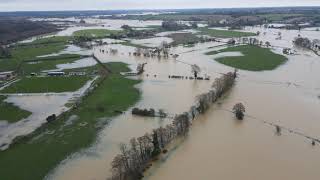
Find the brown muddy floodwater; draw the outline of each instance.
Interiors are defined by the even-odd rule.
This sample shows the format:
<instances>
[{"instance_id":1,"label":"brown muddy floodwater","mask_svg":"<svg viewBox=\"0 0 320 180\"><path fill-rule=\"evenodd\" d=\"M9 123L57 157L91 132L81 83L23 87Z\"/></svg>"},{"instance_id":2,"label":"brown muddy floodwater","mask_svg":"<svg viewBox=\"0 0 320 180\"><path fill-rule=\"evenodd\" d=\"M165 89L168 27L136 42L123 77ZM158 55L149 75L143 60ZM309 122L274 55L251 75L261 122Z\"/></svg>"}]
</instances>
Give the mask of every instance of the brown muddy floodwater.
<instances>
[{"instance_id":1,"label":"brown muddy floodwater","mask_svg":"<svg viewBox=\"0 0 320 180\"><path fill-rule=\"evenodd\" d=\"M306 134L313 137L320 137L320 101L318 97L320 89L320 58L309 52L299 51L300 55L288 56L289 60L283 65L272 71L256 72L240 71L240 76L235 86L225 98L221 100L221 104L213 105L208 112L194 121L191 131L187 138L181 143L165 158L156 163L151 170L146 173L146 179L154 180L171 179L183 179L187 180L200 179L242 180L255 179L263 180L276 179L289 179L293 180L308 179L319 179L320 155L320 145L312 147L310 140L300 136L283 131L281 136L275 135L275 128L264 123L262 121L272 122ZM211 77L211 81L170 80L167 75L191 75L191 69L189 65L169 59L136 58L127 54L135 48L118 45L103 46L95 49L95 54L102 62L119 61L127 63L134 69L138 63L148 62L144 76L138 77L144 81L138 86L143 96L134 107L163 109L173 115L188 110L199 93L208 91L214 78L220 76L219 72L227 72L234 69L218 63L203 53L217 48L207 49L220 44L216 43L204 43L191 48L176 47L170 51L181 55L177 60L192 64L197 63L202 69L202 76L207 75ZM71 156L49 174L47 179L68 180L103 180L110 176L110 163L115 155L119 153L119 144L128 142L130 138L140 136L153 129L170 123L171 119L148 118L132 116L129 109L125 114L113 118L111 123L99 134L97 142L91 147ZM240 102L246 106L248 115L243 122L236 121L231 113L225 110L231 110L234 104ZM294 31L285 31L283 35L282 46L291 47L292 38L298 34ZM274 33L269 30L267 34L258 38L269 40L273 44L277 44ZM117 55L112 55L100 53L100 49L108 49L113 48L120 50ZM313 38L318 36L320 32L306 32L306 36ZM86 61L82 61L76 65L85 66ZM275 52L281 52L281 49L274 49ZM228 55L233 56L238 54L234 53Z\"/></svg>"},{"instance_id":2,"label":"brown muddy floodwater","mask_svg":"<svg viewBox=\"0 0 320 180\"><path fill-rule=\"evenodd\" d=\"M208 180L212 179L231 180L235 179L240 180L257 179L261 180L280 179L300 180L305 179L320 179L320 173L318 169L320 163L320 149L319 144L313 147L309 139L284 131L281 136L275 135L275 128L264 123L262 121L272 122L306 134L313 137L320 137L320 100L317 96L319 95L320 79L319 73L320 63L320 57L304 52L298 52L302 55L288 57L290 61L273 71L252 73L240 71L241 76L231 92L221 101L221 105L215 105L204 115L194 122L189 136L168 157L164 158L153 167L151 171L146 173L146 180L175 179L193 180L198 179ZM236 102L244 102L249 116L242 122L237 121L230 112L224 110L231 110ZM286 34L284 39L294 35L289 32L282 32ZM295 85L284 85L279 82L297 83ZM286 45L282 39L281 45Z\"/></svg>"},{"instance_id":3,"label":"brown muddy floodwater","mask_svg":"<svg viewBox=\"0 0 320 180\"><path fill-rule=\"evenodd\" d=\"M281 136L275 135L275 128L267 125L258 120L247 117L243 122L238 122L231 113L223 110L226 109L231 109L234 104L238 102L243 102L247 109L247 113L255 117L274 122L311 135L316 137L320 137L319 128L319 102L310 102L287 92L287 88L280 87L272 90L266 85L262 85L250 84L243 81L239 81L227 97L221 101L221 106L216 105L209 110L210 111L194 122L191 132L184 142L165 159L157 164L147 175L147 180L178 179L190 180L199 179L213 179L230 180L237 179L241 180L256 179L262 180L277 179L289 179L293 180L310 179L318 179L320 175L318 168L320 164L320 146L312 147L311 141L296 135L283 131Z\"/></svg>"},{"instance_id":4,"label":"brown muddy floodwater","mask_svg":"<svg viewBox=\"0 0 320 180\"><path fill-rule=\"evenodd\" d=\"M94 53L103 62L118 61L127 63L134 68L139 63L148 62L144 75L140 77L144 81L136 87L141 90L142 96L140 100L134 107L147 108L162 109L172 115L187 111L197 95L203 92L207 92L211 87L213 81L217 74L213 74L211 81L176 80L167 78L170 75L192 75L190 65L177 62L172 59L140 58L129 56L127 52L133 52L135 48L118 45L109 45L95 48ZM122 142L128 142L133 137L138 137L150 132L155 128L171 123L171 119L165 119L134 116L131 115L131 109L124 114L112 119L112 122L99 135L98 140L94 146L73 155L67 159L48 176L47 179L102 179L106 179L110 174L110 163L115 155L119 153L119 144ZM119 54L115 55L100 53L100 49L108 50L110 48L115 48L119 50ZM199 60L193 57L197 54L191 53L183 55L191 63ZM176 48L174 51L181 53L187 51L191 49ZM85 64L75 62L75 66L85 66ZM203 77L206 72L207 68L203 68ZM210 64L207 60L202 62ZM206 48L209 44L200 48ZM202 55L201 58L208 58Z\"/></svg>"}]
</instances>

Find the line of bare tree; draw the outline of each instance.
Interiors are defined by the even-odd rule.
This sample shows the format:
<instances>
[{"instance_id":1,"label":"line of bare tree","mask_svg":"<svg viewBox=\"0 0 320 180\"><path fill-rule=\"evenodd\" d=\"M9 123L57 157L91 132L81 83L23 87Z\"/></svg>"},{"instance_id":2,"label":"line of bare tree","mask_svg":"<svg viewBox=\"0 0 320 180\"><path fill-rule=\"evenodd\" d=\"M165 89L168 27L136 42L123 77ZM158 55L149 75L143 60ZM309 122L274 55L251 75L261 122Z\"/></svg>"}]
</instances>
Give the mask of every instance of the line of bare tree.
<instances>
[{"instance_id":1,"label":"line of bare tree","mask_svg":"<svg viewBox=\"0 0 320 180\"><path fill-rule=\"evenodd\" d=\"M311 41L310 39L299 36L300 37L296 37L293 42L295 46L296 46L312 50L316 51L320 51L320 41L319 39L315 39Z\"/></svg>"},{"instance_id":2,"label":"line of bare tree","mask_svg":"<svg viewBox=\"0 0 320 180\"><path fill-rule=\"evenodd\" d=\"M172 47L165 41L163 41L159 47L155 48L143 48L137 47L133 53L134 56L154 57L158 57L159 58L163 57L164 58L168 58L169 56L170 47Z\"/></svg>"},{"instance_id":3,"label":"line of bare tree","mask_svg":"<svg viewBox=\"0 0 320 180\"><path fill-rule=\"evenodd\" d=\"M195 104L191 107L189 111L175 116L172 123L164 127L155 128L152 133L148 133L138 138L132 138L129 144L120 144L120 153L112 160L111 166L112 176L109 180L135 180L143 178L143 172L151 166L151 162L157 159L160 154L167 152L166 148L168 144L178 137L183 137L187 135L191 126L191 122L195 119L197 115L205 113L208 108L214 103L226 92L233 86L236 76L236 71L224 74L219 78L215 79L215 80L210 91L197 96Z\"/></svg>"}]
</instances>

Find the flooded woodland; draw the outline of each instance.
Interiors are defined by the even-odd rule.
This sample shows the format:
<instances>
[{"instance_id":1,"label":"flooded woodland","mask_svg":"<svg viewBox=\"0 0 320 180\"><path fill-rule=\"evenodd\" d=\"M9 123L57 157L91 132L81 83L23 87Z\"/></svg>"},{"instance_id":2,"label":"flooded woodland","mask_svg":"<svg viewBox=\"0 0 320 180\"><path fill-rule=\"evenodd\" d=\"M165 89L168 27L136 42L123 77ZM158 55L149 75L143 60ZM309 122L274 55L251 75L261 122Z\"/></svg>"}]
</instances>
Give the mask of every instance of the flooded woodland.
<instances>
[{"instance_id":1,"label":"flooded woodland","mask_svg":"<svg viewBox=\"0 0 320 180\"><path fill-rule=\"evenodd\" d=\"M273 54L283 56L284 61L271 70L254 71L238 69L234 85L204 112L200 114L191 122L188 134L174 140L165 147L166 153L162 153L143 174L143 179L151 180L170 179L221 179L225 180L232 179L244 180L249 179L289 179L293 180L308 179L318 179L320 174L317 168L320 166L320 133L319 129L320 123L320 61L319 52L304 49L294 46L293 42L296 37L305 37L311 40L320 39L320 32L313 29L289 30L268 27L261 25L243 27L239 32L257 34L246 38L254 37L258 41L269 42L271 46L264 47ZM136 55L137 49L153 49L177 41L171 34L186 33L190 36L200 37L199 31L205 26L195 29L160 32L151 37L114 39L107 37L96 39L103 41L93 43L88 47L81 47L77 44L69 45L59 51L38 55L43 58L68 54L75 54L83 56L75 60L55 64L54 68L46 69L42 72L68 72L72 69L84 69L96 66L100 63L104 64L117 62L126 63L133 73L139 65L146 63L142 74L128 75L127 79L140 81L134 86L140 94L138 99L120 113L112 116L98 117L108 122L100 126L91 143L70 153L50 169L45 170L45 177L38 176L33 179L64 180L102 180L112 177L111 164L120 151L120 143L129 144L131 138L138 138L160 127L165 127L171 124L177 115L186 112L198 102L199 95L210 92L216 79L235 71L235 67L225 65L226 58L247 57L246 51L228 50L231 46L241 46L244 37L219 37L213 40L187 45L179 45L168 48L169 53L168 57ZM18 151L22 145L15 145L17 138L31 134L27 140L29 145L43 136L58 135L59 130L47 130L39 134L36 129L43 128L47 122L46 118L52 114L59 115L73 109L67 104L73 104L86 94L101 75L94 76L76 91L64 92L44 92L24 93L17 90L13 93L8 93L11 84L1 87L0 96L6 96L5 102L30 112L33 114L17 122L0 121L0 148L10 156L11 151ZM55 33L30 38L19 43L32 43L40 40L59 36L68 37L79 31L97 29L120 31L124 25L141 29L151 29L162 25L162 20L147 20L101 19L93 17L82 18L85 24L79 24L80 19L73 18L33 18L32 21L45 21L65 24L69 26ZM139 116L131 113L133 108L161 110L166 113L166 117ZM244 120L237 120L232 108L237 102L245 105ZM70 113L66 115L66 123L71 123L78 115ZM205 79L199 80L193 79L195 65L200 69L197 75ZM229 31L224 28L217 27L209 29L216 31ZM291 49L294 53L285 55L283 49ZM230 44L230 39L236 40L235 44ZM254 58L260 59L255 53Z\"/></svg>"}]
</instances>

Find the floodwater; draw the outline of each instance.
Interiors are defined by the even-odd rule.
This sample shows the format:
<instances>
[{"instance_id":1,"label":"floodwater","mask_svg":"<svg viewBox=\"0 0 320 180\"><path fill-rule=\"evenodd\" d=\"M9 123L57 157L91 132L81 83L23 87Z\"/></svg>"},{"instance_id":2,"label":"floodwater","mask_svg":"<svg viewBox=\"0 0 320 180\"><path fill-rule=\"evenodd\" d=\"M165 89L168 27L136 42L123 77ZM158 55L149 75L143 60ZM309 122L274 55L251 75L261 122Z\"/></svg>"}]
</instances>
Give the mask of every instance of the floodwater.
<instances>
[{"instance_id":1,"label":"floodwater","mask_svg":"<svg viewBox=\"0 0 320 180\"><path fill-rule=\"evenodd\" d=\"M240 52L224 52L216 54L210 57L213 57L211 58L217 59L223 57L234 57L245 56Z\"/></svg>"},{"instance_id":2,"label":"floodwater","mask_svg":"<svg viewBox=\"0 0 320 180\"><path fill-rule=\"evenodd\" d=\"M274 127L269 126L261 121L273 122L306 134L313 137L320 137L319 125L320 111L320 91L320 58L311 52L298 50L298 55L288 56L289 60L275 70L271 71L256 72L240 71L240 75L235 86L219 104L212 106L208 112L194 121L192 128L188 137L171 152L169 156L156 163L152 169L146 173L146 179L220 179L224 180L238 179L242 180L253 179L318 179L320 175L318 168L320 164L319 146L312 147L308 139L283 131L281 136L276 136ZM103 62L126 62L134 70L138 63L147 62L145 74L137 78L144 81L136 87L141 91L141 98L134 107L162 109L172 115L188 110L193 103L196 96L209 90L214 78L219 77L223 73L234 70L213 60L214 56L207 56L203 53L221 48L211 48L222 44L212 42L197 45L191 48L181 47L172 48L170 53L180 55L176 62L173 58L165 59L149 58L129 56L129 52L134 52L135 48L116 44L97 47L92 51ZM131 137L138 137L155 128L171 123L171 118L166 119L132 116L129 109L126 113L113 118L110 124L99 133L97 141L92 147L71 155L56 168L49 173L46 179L69 180L86 180L90 179L103 180L110 176L110 163L115 155L119 152L118 148L120 143L127 143ZM278 46L272 50L281 54L281 47L292 47L292 40L299 34L313 39L320 36L319 32L307 31L294 31L254 28L249 27L245 30L253 32L258 31L262 32L258 38L264 41L268 40L273 45ZM211 81L202 81L169 79L168 75L192 76L190 64L198 64L202 70L201 76L207 75L211 77ZM227 111L232 109L233 105L241 101L246 107L248 117L242 122L236 121L231 113ZM96 23L116 29L129 22L125 20L106 20L88 19L88 22ZM91 66L96 63L89 58L80 60L70 64L58 65L58 69ZM142 26L153 25L160 22L130 21L137 27ZM72 27L60 33L64 35L71 35L75 30L85 27ZM118 49L118 53L114 55L103 53L100 49L107 50L111 48ZM240 56L239 52L223 54L225 56ZM279 31L282 31L282 40L276 40Z\"/></svg>"},{"instance_id":3,"label":"floodwater","mask_svg":"<svg viewBox=\"0 0 320 180\"><path fill-rule=\"evenodd\" d=\"M143 45L149 47L157 47L161 46L161 43L164 42L170 43L174 41L173 40L172 38L164 37L154 37L156 38L141 39L137 39L131 40L131 43L136 44Z\"/></svg>"},{"instance_id":4,"label":"floodwater","mask_svg":"<svg viewBox=\"0 0 320 180\"><path fill-rule=\"evenodd\" d=\"M43 57L57 56L65 54L72 54L87 55L91 55L92 52L90 50L84 49L74 45L67 45L65 49L57 53L47 54L48 55L36 56L40 58Z\"/></svg>"},{"instance_id":5,"label":"floodwater","mask_svg":"<svg viewBox=\"0 0 320 180\"><path fill-rule=\"evenodd\" d=\"M266 121L275 123L316 138L320 136L319 126L320 110L320 100L317 96L319 95L320 79L318 73L320 66L320 57L310 53L300 51L301 55L289 56L289 61L273 71L259 72L252 72L240 71L240 77L231 92L221 101L221 105L215 105L204 115L195 121L189 135L182 144L167 157L163 159L150 171L146 173L146 179L156 180L161 179L221 179L225 180L238 179L242 180L253 179L289 179L293 180L308 179L318 179L320 174L317 168L320 164L319 154L320 150L319 146L312 147L310 140L300 136L284 131L281 136L275 135L275 128L262 122ZM228 112L237 102L242 102L246 107L248 117L242 122L235 120L232 113ZM284 39L279 43L286 47L291 47L291 41L290 37L294 37L298 32L294 31L283 32ZM319 37L320 34L310 34L315 32L300 32L304 36L311 37ZM277 44L273 37L262 36L263 39L267 39L273 43ZM286 82L295 84L285 85ZM271 29L268 33L273 32Z\"/></svg>"},{"instance_id":6,"label":"floodwater","mask_svg":"<svg viewBox=\"0 0 320 180\"><path fill-rule=\"evenodd\" d=\"M194 103L195 97L201 93L209 90L213 80L207 81L177 80L167 78L171 75L191 76L191 66L176 61L173 59L166 59L148 58L129 56L127 52L133 52L135 48L121 45L107 45L99 48L108 50L110 48L118 49L118 55L112 55L101 53L98 47L95 51L95 55L103 62L119 61L127 63L133 68L139 63L147 62L145 74L140 77L144 81L136 87L142 91L142 97L135 107L146 108L153 108L157 110L162 109L167 112L172 116L185 111L189 109L190 105ZM49 175L46 179L104 179L110 175L110 163L115 155L119 152L118 146L122 142L128 142L131 137L138 137L155 128L171 123L171 119L166 119L132 116L129 109L126 113L113 119L111 123L101 132L95 145L89 149L84 150L71 156ZM182 53L180 60L184 57L188 57L185 62L192 64L198 60L193 57L198 56L194 53L188 53L191 49L179 48L172 49L172 53ZM208 74L214 79L217 75L208 73L204 67L202 75ZM203 44L200 48L206 49L209 44ZM212 64L215 61L207 62L202 65ZM200 53L198 53L203 58L208 58Z\"/></svg>"},{"instance_id":7,"label":"floodwater","mask_svg":"<svg viewBox=\"0 0 320 180\"><path fill-rule=\"evenodd\" d=\"M317 74L320 67L319 57L309 52L299 51L300 55L288 56L289 61L273 71L257 72L240 71L240 77L234 88L219 105L214 106L204 115L194 122L190 135L172 152L168 158L157 163L146 175L146 179L253 179L257 178L262 179L316 179L320 175L317 168L320 164L319 147L312 147L308 139L284 131L281 136L276 136L274 128L263 123L264 120L282 125L313 137L320 137L318 125L320 102L318 98L320 85L320 78ZM171 114L176 114L186 110L193 104L195 96L209 89L213 78L220 76L217 72L226 72L232 69L213 61L214 56L205 56L203 52L220 49L211 47L220 44L216 43L204 43L191 48L178 47L172 49L170 53L176 53L181 56L177 60L192 64L197 63L203 71L202 75L206 74L212 77L210 82L168 79L168 75L190 75L190 65L170 59L163 59L141 58L129 56L127 52L133 52L135 48L118 45L110 45L99 47L103 49L115 48L119 50L118 55L111 55L100 53L98 48L95 53L103 62L118 61L126 62L133 67L138 63L148 62L145 74L140 78L144 80L138 87L142 93L142 99L134 106L144 108L163 109ZM137 137L159 126L169 123L170 119L147 118L132 116L129 111L125 114L114 118L111 124L101 132L95 145L71 156L66 160L49 175L48 179L68 180L79 179L104 179L110 176L110 163L112 159L118 152L118 145L122 142L128 142L131 137ZM247 118L242 122L236 121L231 113L225 110L231 110L234 104L240 102L244 103L250 116L255 118ZM283 40L278 41L282 46L291 47L292 38L298 33L294 31L283 33ZM260 37L267 39L273 44L279 44L274 35L271 31L269 39L268 34ZM224 56L240 56L240 53L235 52ZM281 48L274 48L274 52L281 53ZM317 33L305 36L316 37Z\"/></svg>"}]
</instances>

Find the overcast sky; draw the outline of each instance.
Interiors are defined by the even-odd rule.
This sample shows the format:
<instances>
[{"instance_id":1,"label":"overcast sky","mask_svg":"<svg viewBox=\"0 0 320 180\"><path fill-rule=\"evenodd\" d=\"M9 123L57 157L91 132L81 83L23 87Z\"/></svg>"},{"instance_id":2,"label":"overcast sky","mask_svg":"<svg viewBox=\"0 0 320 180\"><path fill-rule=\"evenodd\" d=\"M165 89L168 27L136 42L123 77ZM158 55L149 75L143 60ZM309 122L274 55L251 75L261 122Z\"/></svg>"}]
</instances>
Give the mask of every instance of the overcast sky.
<instances>
[{"instance_id":1,"label":"overcast sky","mask_svg":"<svg viewBox=\"0 0 320 180\"><path fill-rule=\"evenodd\" d=\"M178 9L187 8L217 8L240 7L257 7L300 6L320 6L320 0L0 0L0 11L19 11L48 10L101 10L124 9L163 9L180 8Z\"/></svg>"}]
</instances>

